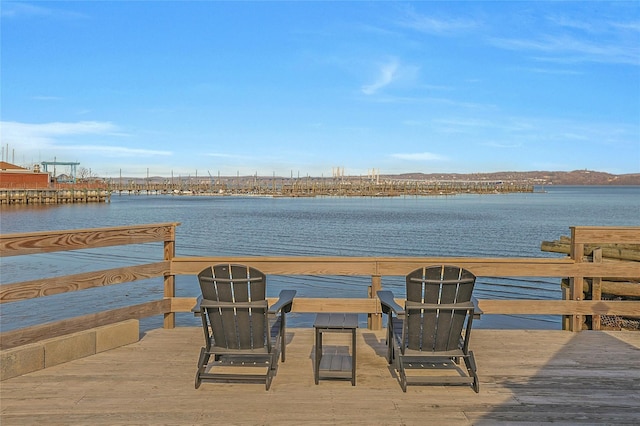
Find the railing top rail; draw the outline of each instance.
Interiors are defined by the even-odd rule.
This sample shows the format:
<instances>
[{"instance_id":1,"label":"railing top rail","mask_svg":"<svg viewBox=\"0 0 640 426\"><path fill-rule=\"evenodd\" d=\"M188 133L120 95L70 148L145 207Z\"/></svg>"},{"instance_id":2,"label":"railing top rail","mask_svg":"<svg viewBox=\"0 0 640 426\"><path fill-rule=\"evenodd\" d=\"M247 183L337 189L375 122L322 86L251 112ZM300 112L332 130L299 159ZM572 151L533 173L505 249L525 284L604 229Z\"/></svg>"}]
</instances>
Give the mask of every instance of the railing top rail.
<instances>
[{"instance_id":1,"label":"railing top rail","mask_svg":"<svg viewBox=\"0 0 640 426\"><path fill-rule=\"evenodd\" d=\"M321 262L369 263L376 262L390 262L415 261L441 263L443 262L450 263L460 262L471 263L531 263L550 264L557 263L561 264L574 263L572 259L565 257L551 258L553 257L521 257L449 257L440 256L436 257L396 256L377 256L363 257L357 256L353 257L349 256L241 256L230 255L226 256L190 256L182 257L176 256L171 261L176 263L185 262L196 262L220 260L222 262L228 262L229 259L235 259L239 262L245 261L278 262L302 262L306 263Z\"/></svg>"},{"instance_id":2,"label":"railing top rail","mask_svg":"<svg viewBox=\"0 0 640 426\"><path fill-rule=\"evenodd\" d=\"M267 274L280 275L337 275L354 276L358 275L383 276L402 276L419 267L431 264L454 264L468 269L477 276L492 277L569 277L573 276L592 277L604 277L611 276L629 278L639 277L638 265L634 262L626 262L580 263L568 257L554 258L483 258L449 257L313 257L297 256L291 257L218 256L214 257L177 257L170 260L170 274L181 275L196 275L204 268L217 263L242 263L256 268Z\"/></svg>"},{"instance_id":3,"label":"railing top rail","mask_svg":"<svg viewBox=\"0 0 640 426\"><path fill-rule=\"evenodd\" d=\"M115 227L37 232L14 234L0 234L0 257L35 254L122 245L175 240L175 228L179 222Z\"/></svg>"},{"instance_id":4,"label":"railing top rail","mask_svg":"<svg viewBox=\"0 0 640 426\"><path fill-rule=\"evenodd\" d=\"M572 242L575 244L603 243L634 244L640 244L640 227L632 226L571 226Z\"/></svg>"},{"instance_id":5,"label":"railing top rail","mask_svg":"<svg viewBox=\"0 0 640 426\"><path fill-rule=\"evenodd\" d=\"M33 237L55 235L62 235L84 233L96 233L108 231L123 231L152 228L172 226L179 226L181 222L168 222L164 223L143 224L111 227L79 229L53 230L28 232L24 233L0 234L0 240L16 239L28 237Z\"/></svg>"}]
</instances>

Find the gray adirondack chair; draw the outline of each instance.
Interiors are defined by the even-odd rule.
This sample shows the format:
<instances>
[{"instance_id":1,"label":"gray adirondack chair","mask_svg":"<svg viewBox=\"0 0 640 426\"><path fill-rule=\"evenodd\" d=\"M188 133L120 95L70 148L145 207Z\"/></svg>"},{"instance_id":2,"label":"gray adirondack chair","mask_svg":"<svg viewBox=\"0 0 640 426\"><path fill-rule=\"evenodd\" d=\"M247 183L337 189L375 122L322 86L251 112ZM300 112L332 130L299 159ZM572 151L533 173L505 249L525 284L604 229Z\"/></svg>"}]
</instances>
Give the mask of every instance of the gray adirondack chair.
<instances>
[{"instance_id":1,"label":"gray adirondack chair","mask_svg":"<svg viewBox=\"0 0 640 426\"><path fill-rule=\"evenodd\" d=\"M406 392L408 384L470 384L476 393L480 391L476 364L473 352L469 350L469 343L473 317L480 312L472 296L476 276L467 270L456 266L444 265L436 265L417 269L406 276L406 287L407 299L404 307L397 304L391 291L377 291L383 311L387 316L387 330L388 360L390 364L395 363L402 390ZM437 373L413 375L408 375L407 371L413 369L437 369ZM458 365L461 358L464 362L465 370Z\"/></svg>"},{"instance_id":2,"label":"gray adirondack chair","mask_svg":"<svg viewBox=\"0 0 640 426\"><path fill-rule=\"evenodd\" d=\"M256 269L244 265L230 264L218 264L205 269L198 274L202 295L198 306L193 310L201 316L205 342L205 346L201 348L195 382L196 390L202 382L264 382L268 391L277 370L279 357L285 362L285 314L291 311L295 290L284 290L280 292L279 300L269 308L266 298L266 276ZM238 367L265 367L265 374L238 372L244 370Z\"/></svg>"}]
</instances>

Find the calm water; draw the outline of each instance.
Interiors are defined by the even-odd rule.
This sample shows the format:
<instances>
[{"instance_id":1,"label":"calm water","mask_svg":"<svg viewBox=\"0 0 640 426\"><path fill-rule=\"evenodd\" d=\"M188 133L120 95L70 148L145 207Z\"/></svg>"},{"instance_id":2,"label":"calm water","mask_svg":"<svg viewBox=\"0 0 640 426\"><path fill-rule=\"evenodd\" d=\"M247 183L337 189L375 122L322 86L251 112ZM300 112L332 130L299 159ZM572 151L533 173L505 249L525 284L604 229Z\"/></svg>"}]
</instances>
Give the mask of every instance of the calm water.
<instances>
[{"instance_id":1,"label":"calm water","mask_svg":"<svg viewBox=\"0 0 640 426\"><path fill-rule=\"evenodd\" d=\"M461 256L484 257L556 257L564 255L542 252L539 244L544 240L553 240L570 233L569 226L580 225L640 226L640 186L628 187L546 187L544 193L377 198L296 198L157 196L113 196L110 204L38 206L1 206L1 233L114 226L178 221L176 256L258 255L345 256ZM162 298L162 279L155 279L3 305L0 317L3 330ZM7 283L127 265L162 259L162 244L146 244L114 249L100 249L7 258L2 259L0 283ZM269 277L269 296L275 296L281 288L296 288L302 297L366 297L370 277L289 277ZM482 298L560 299L560 279L523 279L483 278L478 281L476 296ZM478 323L479 327L560 328L560 318L549 316L487 316ZM179 276L177 280L177 296L193 296L200 293L195 278ZM401 277L384 277L382 286L403 295L403 281ZM313 316L297 314L292 319L292 326L309 326ZM177 322L182 325L198 324L190 314L180 314ZM161 318L144 320L143 327L160 326Z\"/></svg>"}]
</instances>

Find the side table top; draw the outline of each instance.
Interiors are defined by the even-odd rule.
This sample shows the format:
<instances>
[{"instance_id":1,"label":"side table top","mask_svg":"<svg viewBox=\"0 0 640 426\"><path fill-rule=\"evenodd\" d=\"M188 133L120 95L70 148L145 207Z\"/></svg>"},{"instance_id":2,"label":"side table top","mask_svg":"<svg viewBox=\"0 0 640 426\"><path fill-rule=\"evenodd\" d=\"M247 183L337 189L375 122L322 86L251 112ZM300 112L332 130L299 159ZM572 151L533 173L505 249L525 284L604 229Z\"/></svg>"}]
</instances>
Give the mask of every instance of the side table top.
<instances>
[{"instance_id":1,"label":"side table top","mask_svg":"<svg viewBox=\"0 0 640 426\"><path fill-rule=\"evenodd\" d=\"M314 328L337 329L353 329L358 328L358 314L352 313L318 313L314 323Z\"/></svg>"}]
</instances>

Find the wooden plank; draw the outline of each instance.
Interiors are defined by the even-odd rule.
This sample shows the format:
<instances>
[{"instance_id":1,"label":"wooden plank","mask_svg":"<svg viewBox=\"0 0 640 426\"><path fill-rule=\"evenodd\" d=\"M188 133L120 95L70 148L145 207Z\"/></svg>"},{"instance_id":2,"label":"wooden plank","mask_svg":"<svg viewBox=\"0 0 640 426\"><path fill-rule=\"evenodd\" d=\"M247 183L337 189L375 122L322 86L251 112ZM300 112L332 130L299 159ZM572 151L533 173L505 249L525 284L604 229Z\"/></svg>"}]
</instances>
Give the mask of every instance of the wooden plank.
<instances>
[{"instance_id":1,"label":"wooden plank","mask_svg":"<svg viewBox=\"0 0 640 426\"><path fill-rule=\"evenodd\" d=\"M174 297L173 298L169 298L171 306L170 311L175 313L180 312L191 312L194 307L196 306L197 302L197 297ZM271 300L269 304L273 303Z\"/></svg>"},{"instance_id":2,"label":"wooden plank","mask_svg":"<svg viewBox=\"0 0 640 426\"><path fill-rule=\"evenodd\" d=\"M572 232L572 236L574 243L580 244L595 243L593 244L602 243L640 244L640 227L601 227L579 226L570 227Z\"/></svg>"},{"instance_id":3,"label":"wooden plank","mask_svg":"<svg viewBox=\"0 0 640 426\"><path fill-rule=\"evenodd\" d=\"M636 282L625 282L613 281L601 280L600 287L601 285L601 293L612 294L612 295L632 297L640 297L640 283Z\"/></svg>"},{"instance_id":4,"label":"wooden plank","mask_svg":"<svg viewBox=\"0 0 640 426\"><path fill-rule=\"evenodd\" d=\"M139 342L2 382L2 409L0 420L3 426L31 424L63 425L96 424L368 424L410 425L529 424L639 424L640 400L636 397L640 378L640 334L627 332L588 332L577 334L556 330L473 330L471 342L480 373L480 393L476 394L467 386L413 386L403 393L398 383L397 374L385 359L385 331L357 330L357 387L341 381L322 381L315 386L311 358L314 338L313 329L288 328L287 333L287 360L280 365L269 392L260 384L204 383L198 390L194 389L193 379L203 337L201 327L179 327L173 330L156 329L146 332Z\"/></svg>"},{"instance_id":5,"label":"wooden plank","mask_svg":"<svg viewBox=\"0 0 640 426\"><path fill-rule=\"evenodd\" d=\"M605 315L640 316L640 301L608 301L586 300L582 301L562 300L479 300L479 306L484 314L521 314L544 315Z\"/></svg>"},{"instance_id":6,"label":"wooden plank","mask_svg":"<svg viewBox=\"0 0 640 426\"><path fill-rule=\"evenodd\" d=\"M596 314L603 315L640 316L640 301L604 301L538 300L487 300L483 299L479 301L479 306L484 315L491 314L559 315L570 315L574 314L591 315ZM343 299L325 298L295 298L292 308L292 313L309 313L326 312L349 313L375 314L382 313L378 299L356 298ZM196 303L196 298L171 298L171 310L175 312L190 312ZM404 307L404 299L396 299L397 303ZM269 304L274 304L277 298L269 298Z\"/></svg>"},{"instance_id":7,"label":"wooden plank","mask_svg":"<svg viewBox=\"0 0 640 426\"><path fill-rule=\"evenodd\" d=\"M569 277L569 290L568 295L570 300L583 300L583 293L584 275L577 272ZM582 264L584 259L584 243L578 242L575 235L580 231L575 227L571 227L571 243L570 256L576 264ZM575 314L568 317L569 330L576 332L583 329L583 317Z\"/></svg>"},{"instance_id":8,"label":"wooden plank","mask_svg":"<svg viewBox=\"0 0 640 426\"><path fill-rule=\"evenodd\" d=\"M266 274L281 275L375 275L375 258L347 257L308 257L296 256L274 257L265 256L259 257L225 256L227 257L175 257L171 263L171 273L178 275L195 275L205 268L218 263L234 263L247 265L258 269Z\"/></svg>"},{"instance_id":9,"label":"wooden plank","mask_svg":"<svg viewBox=\"0 0 640 426\"><path fill-rule=\"evenodd\" d=\"M574 263L571 259L563 258L470 258L445 257L404 258L378 258L378 273L383 276L391 275L404 276L416 269L428 265L435 265L444 264L460 266L470 271L477 276L564 276L564 271L568 270Z\"/></svg>"},{"instance_id":10,"label":"wooden plank","mask_svg":"<svg viewBox=\"0 0 640 426\"><path fill-rule=\"evenodd\" d=\"M377 292L382 290L382 277L379 275L373 275L372 278L372 283L369 289L368 297L372 298L377 299ZM378 330L382 328L382 313L377 313L375 314L368 314L368 328L374 330Z\"/></svg>"},{"instance_id":11,"label":"wooden plank","mask_svg":"<svg viewBox=\"0 0 640 426\"><path fill-rule=\"evenodd\" d=\"M377 299L367 299L323 298L295 298L292 307L292 312L303 313L329 312L344 313L381 313L380 303Z\"/></svg>"},{"instance_id":12,"label":"wooden plank","mask_svg":"<svg viewBox=\"0 0 640 426\"><path fill-rule=\"evenodd\" d=\"M621 262L594 264L589 263L579 264L568 258L553 259L549 258L445 258L441 257L413 258L400 257L396 258L320 257L300 257L176 257L171 262L170 273L178 275L195 275L205 268L217 263L241 263L255 267L268 274L287 275L360 275L403 276L423 265L442 264L452 264L466 268L479 277L568 277L580 274L587 277L602 276L629 278L640 277L640 265L633 262Z\"/></svg>"},{"instance_id":13,"label":"wooden plank","mask_svg":"<svg viewBox=\"0 0 640 426\"><path fill-rule=\"evenodd\" d=\"M572 273L564 276L581 275L584 277L607 277L626 278L640 280L640 263L636 262L610 262L596 263L588 262L577 264L567 270Z\"/></svg>"},{"instance_id":14,"label":"wooden plank","mask_svg":"<svg viewBox=\"0 0 640 426\"><path fill-rule=\"evenodd\" d=\"M0 303L12 302L91 288L125 283L162 276L167 273L170 265L168 261L97 271L72 275L7 284L0 286Z\"/></svg>"},{"instance_id":15,"label":"wooden plank","mask_svg":"<svg viewBox=\"0 0 640 426\"><path fill-rule=\"evenodd\" d=\"M38 232L15 234L0 234L0 257L72 250L104 247L131 244L166 241L176 237L174 229L180 223L164 223L162 224L139 225L124 227L118 227Z\"/></svg>"},{"instance_id":16,"label":"wooden plank","mask_svg":"<svg viewBox=\"0 0 640 426\"><path fill-rule=\"evenodd\" d=\"M574 262L569 259L531 258L491 258L407 257L387 258L363 257L301 257L229 257L175 257L171 263L171 273L178 275L195 275L208 266L218 263L239 263L251 265L268 274L295 275L360 275L403 276L415 269L422 266L432 264L453 264L475 269L481 272L485 276L497 276L499 272L510 272L506 276L564 276L557 272L572 271L568 267L572 266ZM522 272L523 266L527 271L528 275ZM564 268L558 271L557 267ZM548 272L550 268L552 273Z\"/></svg>"},{"instance_id":17,"label":"wooden plank","mask_svg":"<svg viewBox=\"0 0 640 426\"><path fill-rule=\"evenodd\" d=\"M594 300L601 300L602 290L602 280L601 276L596 278L592 278L591 299ZM600 248L593 250L593 263L602 263L603 259L603 250ZM600 330L601 322L601 315L593 315L592 320L591 329L596 330Z\"/></svg>"},{"instance_id":18,"label":"wooden plank","mask_svg":"<svg viewBox=\"0 0 640 426\"><path fill-rule=\"evenodd\" d=\"M601 244L585 244L583 254L585 256L591 255L596 248L601 248L603 257L609 259L615 259L633 261L640 261L640 245L635 245L635 246L628 244L624 245L600 243ZM547 252L570 254L571 245L569 241L559 240L561 241L543 241L541 244L541 250Z\"/></svg>"},{"instance_id":19,"label":"wooden plank","mask_svg":"<svg viewBox=\"0 0 640 426\"><path fill-rule=\"evenodd\" d=\"M138 319L156 315L160 315L170 311L171 305L170 300L166 299L101 312L44 324L16 330L8 331L0 334L0 350L7 349L43 340L118 322L130 319Z\"/></svg>"},{"instance_id":20,"label":"wooden plank","mask_svg":"<svg viewBox=\"0 0 640 426\"><path fill-rule=\"evenodd\" d=\"M175 256L175 226L171 229L173 234L170 239L164 241L164 260L170 262ZM171 298L175 296L175 275L166 274L164 278L164 298ZM175 328L175 314L173 311L164 314L164 328Z\"/></svg>"}]
</instances>

